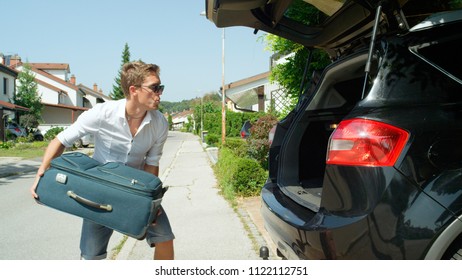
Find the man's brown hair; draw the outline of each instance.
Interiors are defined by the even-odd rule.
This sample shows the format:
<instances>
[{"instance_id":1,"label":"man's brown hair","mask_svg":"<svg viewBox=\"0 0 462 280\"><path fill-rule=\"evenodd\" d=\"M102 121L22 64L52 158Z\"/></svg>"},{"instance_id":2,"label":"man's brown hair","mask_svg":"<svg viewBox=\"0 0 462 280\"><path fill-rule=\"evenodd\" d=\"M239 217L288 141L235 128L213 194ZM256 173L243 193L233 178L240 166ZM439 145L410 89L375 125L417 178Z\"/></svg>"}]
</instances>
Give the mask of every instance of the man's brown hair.
<instances>
[{"instance_id":1,"label":"man's brown hair","mask_svg":"<svg viewBox=\"0 0 462 280\"><path fill-rule=\"evenodd\" d=\"M159 77L160 69L158 65L154 64L147 64L141 61L133 61L135 62L130 62L123 65L121 75L121 86L124 93L125 97L129 97L129 86L141 86L147 76L155 74Z\"/></svg>"}]
</instances>

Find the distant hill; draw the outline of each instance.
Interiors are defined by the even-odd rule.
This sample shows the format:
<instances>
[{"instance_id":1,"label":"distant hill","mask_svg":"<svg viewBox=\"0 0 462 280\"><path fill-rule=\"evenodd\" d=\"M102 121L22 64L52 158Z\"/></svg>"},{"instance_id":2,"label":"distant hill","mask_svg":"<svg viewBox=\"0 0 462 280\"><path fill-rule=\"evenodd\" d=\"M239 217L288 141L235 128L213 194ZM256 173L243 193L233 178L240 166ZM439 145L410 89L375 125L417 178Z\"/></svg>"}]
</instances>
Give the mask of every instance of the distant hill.
<instances>
[{"instance_id":1,"label":"distant hill","mask_svg":"<svg viewBox=\"0 0 462 280\"><path fill-rule=\"evenodd\" d=\"M192 108L192 104L194 100L195 99L190 99L192 100L184 100L179 102L161 101L160 107L160 111L163 113L167 113L171 114L177 112L181 112L185 110L188 110Z\"/></svg>"},{"instance_id":2,"label":"distant hill","mask_svg":"<svg viewBox=\"0 0 462 280\"><path fill-rule=\"evenodd\" d=\"M201 98L192 98L194 99L187 100L183 100L178 102L162 101L161 102L159 110L163 113L174 114L172 113L182 112L186 110L190 110L194 108L194 106L199 105L201 102ZM216 103L221 101L221 96L216 92L212 92L210 93L204 94L202 102L211 102Z\"/></svg>"}]
</instances>

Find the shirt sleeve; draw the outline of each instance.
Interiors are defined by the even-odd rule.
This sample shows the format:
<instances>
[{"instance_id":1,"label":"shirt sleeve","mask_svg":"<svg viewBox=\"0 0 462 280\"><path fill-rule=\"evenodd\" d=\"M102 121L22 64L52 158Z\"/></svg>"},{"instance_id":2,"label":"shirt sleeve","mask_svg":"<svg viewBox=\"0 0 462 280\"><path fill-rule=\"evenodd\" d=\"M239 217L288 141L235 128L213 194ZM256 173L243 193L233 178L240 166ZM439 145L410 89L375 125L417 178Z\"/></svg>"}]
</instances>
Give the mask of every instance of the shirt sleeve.
<instances>
[{"instance_id":1,"label":"shirt sleeve","mask_svg":"<svg viewBox=\"0 0 462 280\"><path fill-rule=\"evenodd\" d=\"M58 140L66 147L72 147L73 143L85 135L90 134L95 134L99 127L101 108L100 104L97 104L96 106L89 110L82 113L74 123L63 131L57 135Z\"/></svg>"},{"instance_id":2,"label":"shirt sleeve","mask_svg":"<svg viewBox=\"0 0 462 280\"><path fill-rule=\"evenodd\" d=\"M159 162L163 152L163 147L167 139L168 133L168 123L164 117L159 112L160 116L160 118L158 115L158 120L160 120L155 123L158 125L158 131L159 135L156 140L154 144L150 149L147 154L145 162L146 164L154 166L159 166Z\"/></svg>"}]
</instances>

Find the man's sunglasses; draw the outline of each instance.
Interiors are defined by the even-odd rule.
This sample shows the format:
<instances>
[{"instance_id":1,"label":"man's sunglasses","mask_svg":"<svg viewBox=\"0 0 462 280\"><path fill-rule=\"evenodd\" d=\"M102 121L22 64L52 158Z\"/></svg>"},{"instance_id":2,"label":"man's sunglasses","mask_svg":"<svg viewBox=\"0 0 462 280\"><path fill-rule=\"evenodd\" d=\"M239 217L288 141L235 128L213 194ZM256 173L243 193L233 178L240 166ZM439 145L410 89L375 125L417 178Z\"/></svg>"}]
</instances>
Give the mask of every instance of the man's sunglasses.
<instances>
[{"instance_id":1,"label":"man's sunglasses","mask_svg":"<svg viewBox=\"0 0 462 280\"><path fill-rule=\"evenodd\" d=\"M141 87L144 87L150 89L152 92L157 93L162 93L165 87L165 85L157 85L145 86L141 85Z\"/></svg>"}]
</instances>

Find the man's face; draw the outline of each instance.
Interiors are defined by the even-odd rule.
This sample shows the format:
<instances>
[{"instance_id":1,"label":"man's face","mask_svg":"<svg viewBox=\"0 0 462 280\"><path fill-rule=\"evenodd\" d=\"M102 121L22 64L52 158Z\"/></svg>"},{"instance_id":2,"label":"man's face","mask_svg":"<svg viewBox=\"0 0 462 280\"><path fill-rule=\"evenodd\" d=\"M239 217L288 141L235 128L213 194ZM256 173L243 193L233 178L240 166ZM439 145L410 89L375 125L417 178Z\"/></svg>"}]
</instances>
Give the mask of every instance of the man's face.
<instances>
[{"instance_id":1,"label":"man's face","mask_svg":"<svg viewBox=\"0 0 462 280\"><path fill-rule=\"evenodd\" d=\"M156 110L159 108L160 100L160 96L163 91L163 87L160 83L160 79L157 75L153 74L146 77L146 78L142 84L137 90L137 98L140 105L145 106L147 110Z\"/></svg>"}]
</instances>

